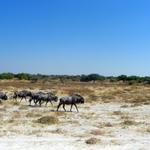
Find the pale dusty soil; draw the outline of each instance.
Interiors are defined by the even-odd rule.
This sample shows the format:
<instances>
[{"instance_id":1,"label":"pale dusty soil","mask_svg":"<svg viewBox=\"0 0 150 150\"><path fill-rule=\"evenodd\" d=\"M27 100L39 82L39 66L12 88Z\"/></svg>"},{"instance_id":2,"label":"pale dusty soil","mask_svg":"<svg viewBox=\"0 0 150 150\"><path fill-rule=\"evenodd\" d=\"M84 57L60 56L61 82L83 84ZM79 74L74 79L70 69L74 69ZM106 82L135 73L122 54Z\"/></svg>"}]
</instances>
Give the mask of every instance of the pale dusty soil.
<instances>
[{"instance_id":1,"label":"pale dusty soil","mask_svg":"<svg viewBox=\"0 0 150 150\"><path fill-rule=\"evenodd\" d=\"M0 105L0 150L66 150L130 150L148 150L150 146L150 105L138 104L137 106L130 103L118 102L98 103L87 103L83 105L79 105L80 113L72 112L55 112L56 108L56 103L54 107L50 106L46 107L44 106L40 108L38 107L29 107L25 101L20 104L16 103L11 100L4 102ZM43 116L53 116L59 119L59 123L51 125L43 124L36 123L36 120ZM97 144L89 145L85 143L86 140L93 137L96 138L100 141ZM66 108L69 110L69 107Z\"/></svg>"}]
</instances>

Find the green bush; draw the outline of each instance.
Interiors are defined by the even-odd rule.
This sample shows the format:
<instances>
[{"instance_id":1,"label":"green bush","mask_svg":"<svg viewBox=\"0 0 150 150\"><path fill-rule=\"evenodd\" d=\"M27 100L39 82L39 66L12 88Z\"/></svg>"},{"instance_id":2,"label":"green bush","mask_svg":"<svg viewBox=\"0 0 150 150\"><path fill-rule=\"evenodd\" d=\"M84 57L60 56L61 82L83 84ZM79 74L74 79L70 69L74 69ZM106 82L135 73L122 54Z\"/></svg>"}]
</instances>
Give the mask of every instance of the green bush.
<instances>
[{"instance_id":1,"label":"green bush","mask_svg":"<svg viewBox=\"0 0 150 150\"><path fill-rule=\"evenodd\" d=\"M125 75L121 75L117 77L117 80L120 81L127 81L128 79L129 78Z\"/></svg>"},{"instance_id":2,"label":"green bush","mask_svg":"<svg viewBox=\"0 0 150 150\"><path fill-rule=\"evenodd\" d=\"M20 73L16 74L10 73L1 73L0 76L0 80L8 79L6 80L12 79L27 80L31 80L32 83L34 83L38 81L38 80L49 81L54 80L58 80L62 82L63 84L66 81L78 81L85 82L94 81L92 82L99 81L103 81L105 80L109 82L113 82L122 81L127 84L131 85L136 84L145 84L150 85L150 78L149 76L143 77L135 76L131 76L121 75L117 77L112 76L106 77L98 74L80 75L48 75L36 74Z\"/></svg>"},{"instance_id":3,"label":"green bush","mask_svg":"<svg viewBox=\"0 0 150 150\"><path fill-rule=\"evenodd\" d=\"M14 78L14 74L10 73L3 73L1 74L0 75L0 79L13 79Z\"/></svg>"},{"instance_id":4,"label":"green bush","mask_svg":"<svg viewBox=\"0 0 150 150\"><path fill-rule=\"evenodd\" d=\"M92 74L88 75L82 75L80 79L80 81L86 82L91 81L97 81L97 80L101 81L105 80L105 77L98 74Z\"/></svg>"},{"instance_id":5,"label":"green bush","mask_svg":"<svg viewBox=\"0 0 150 150\"><path fill-rule=\"evenodd\" d=\"M16 79L17 78L20 80L30 80L30 74L24 73L20 73L16 75Z\"/></svg>"}]
</instances>

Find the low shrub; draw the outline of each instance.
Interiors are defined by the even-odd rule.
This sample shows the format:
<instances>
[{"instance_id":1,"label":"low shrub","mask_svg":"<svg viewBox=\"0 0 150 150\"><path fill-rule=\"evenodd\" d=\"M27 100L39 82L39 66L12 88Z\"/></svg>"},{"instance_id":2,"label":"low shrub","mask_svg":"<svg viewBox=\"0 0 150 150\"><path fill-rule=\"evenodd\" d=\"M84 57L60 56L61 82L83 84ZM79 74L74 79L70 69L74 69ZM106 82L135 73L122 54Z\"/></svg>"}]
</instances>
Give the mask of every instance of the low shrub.
<instances>
[{"instance_id":1,"label":"low shrub","mask_svg":"<svg viewBox=\"0 0 150 150\"><path fill-rule=\"evenodd\" d=\"M91 138L87 140L86 139L85 143L91 145L97 144L100 143L100 140L96 138Z\"/></svg>"},{"instance_id":2,"label":"low shrub","mask_svg":"<svg viewBox=\"0 0 150 150\"><path fill-rule=\"evenodd\" d=\"M39 118L37 121L37 123L44 124L48 124L49 125L54 124L58 124L59 122L59 121L56 117L50 116L46 116Z\"/></svg>"}]
</instances>

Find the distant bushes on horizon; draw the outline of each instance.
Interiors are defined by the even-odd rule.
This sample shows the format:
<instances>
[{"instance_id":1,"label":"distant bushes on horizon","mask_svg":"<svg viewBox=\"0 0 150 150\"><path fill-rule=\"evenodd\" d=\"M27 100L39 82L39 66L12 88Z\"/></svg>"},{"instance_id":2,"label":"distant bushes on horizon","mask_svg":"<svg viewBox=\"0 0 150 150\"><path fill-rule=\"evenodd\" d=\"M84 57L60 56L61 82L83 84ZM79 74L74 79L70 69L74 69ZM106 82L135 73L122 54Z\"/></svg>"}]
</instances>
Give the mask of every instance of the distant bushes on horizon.
<instances>
[{"instance_id":1,"label":"distant bushes on horizon","mask_svg":"<svg viewBox=\"0 0 150 150\"><path fill-rule=\"evenodd\" d=\"M10 79L27 80L35 81L42 80L52 80L50 79L57 80L61 80L59 81L63 82L67 80L75 81L88 82L102 81L115 82L121 82L126 83L130 85L135 84L150 84L150 77L148 76L144 77L136 76L131 76L121 75L116 77L112 76L110 76L108 77L97 74L81 75L48 75L36 74L20 73L16 74L12 73L1 73L0 76L0 80L4 80L5 79L9 80Z\"/></svg>"}]
</instances>

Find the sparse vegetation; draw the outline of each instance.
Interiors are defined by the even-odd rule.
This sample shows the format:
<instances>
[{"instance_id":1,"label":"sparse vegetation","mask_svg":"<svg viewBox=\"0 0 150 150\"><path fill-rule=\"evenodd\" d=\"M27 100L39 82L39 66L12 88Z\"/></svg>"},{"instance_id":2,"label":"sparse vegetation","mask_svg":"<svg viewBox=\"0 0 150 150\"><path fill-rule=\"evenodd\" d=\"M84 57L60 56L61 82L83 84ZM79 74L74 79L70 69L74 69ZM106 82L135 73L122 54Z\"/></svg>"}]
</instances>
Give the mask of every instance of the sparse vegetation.
<instances>
[{"instance_id":1,"label":"sparse vegetation","mask_svg":"<svg viewBox=\"0 0 150 150\"><path fill-rule=\"evenodd\" d=\"M7 101L2 101L2 104L0 106L0 115L1 119L0 126L1 129L0 134L1 137L6 136L20 136L24 135L28 137L54 137L73 138L71 139L78 138L80 142L86 146L96 147L100 145L105 143L106 141L101 141L101 139L105 139L112 136L115 142L107 141L108 144L119 144L123 143L118 138L118 132L122 137L129 138L128 135L123 133L130 132L134 134L138 133L142 138L143 134L147 135L150 133L149 126L149 116L146 111L149 109L150 99L150 87L142 85L135 85L111 84L104 84L105 81L101 82L88 82L72 81L67 79L63 83L58 80L51 80L44 82L39 80L33 83L29 81L25 80L6 80L0 81L0 88L3 92L8 94L9 100ZM13 91L17 91L26 90L34 92L40 91L44 92L55 91L55 93L58 97L63 96L69 95L74 93L78 93L82 95L85 99L85 104L80 106L80 113L71 112L56 112L57 106L55 102L53 107L49 105L48 107L43 106L41 107L34 107L28 106L28 101L23 100L20 104L20 98L16 101L11 99ZM71 108L66 106L68 111ZM116 83L119 81L115 81Z\"/></svg>"},{"instance_id":2,"label":"sparse vegetation","mask_svg":"<svg viewBox=\"0 0 150 150\"><path fill-rule=\"evenodd\" d=\"M31 118L41 117L40 116L42 115L39 113L30 112L26 114L26 117Z\"/></svg>"},{"instance_id":3,"label":"sparse vegetation","mask_svg":"<svg viewBox=\"0 0 150 150\"><path fill-rule=\"evenodd\" d=\"M102 141L96 138L91 138L87 140L86 139L85 143L90 145L97 144L98 144Z\"/></svg>"},{"instance_id":4,"label":"sparse vegetation","mask_svg":"<svg viewBox=\"0 0 150 150\"><path fill-rule=\"evenodd\" d=\"M45 117L41 117L41 118L37 120L37 123L50 125L54 124L58 124L59 122L58 118L51 116L43 116Z\"/></svg>"},{"instance_id":5,"label":"sparse vegetation","mask_svg":"<svg viewBox=\"0 0 150 150\"><path fill-rule=\"evenodd\" d=\"M80 75L46 75L38 74L20 73L16 74L10 73L1 73L0 76L0 80L4 80L5 79L9 80L12 79L25 80L29 80L33 83L35 83L40 80L44 80L42 81L45 82L45 83L53 80L61 82L63 84L69 81L76 82L80 82L78 81L85 82L91 82L91 81L95 82L95 81L108 83L108 82L113 83L117 82L130 85L137 85L141 84L148 85L150 84L150 77L148 76L144 77L136 76L131 76L121 75L117 77L111 76L103 76L98 74Z\"/></svg>"},{"instance_id":6,"label":"sparse vegetation","mask_svg":"<svg viewBox=\"0 0 150 150\"><path fill-rule=\"evenodd\" d=\"M137 125L138 123L134 121L130 120L124 120L122 123L123 125L128 126Z\"/></svg>"},{"instance_id":7,"label":"sparse vegetation","mask_svg":"<svg viewBox=\"0 0 150 150\"><path fill-rule=\"evenodd\" d=\"M102 136L106 134L106 131L102 130L93 130L89 133L96 136L101 135Z\"/></svg>"},{"instance_id":8,"label":"sparse vegetation","mask_svg":"<svg viewBox=\"0 0 150 150\"><path fill-rule=\"evenodd\" d=\"M113 115L122 115L122 112L120 111L115 111L114 110Z\"/></svg>"}]
</instances>

